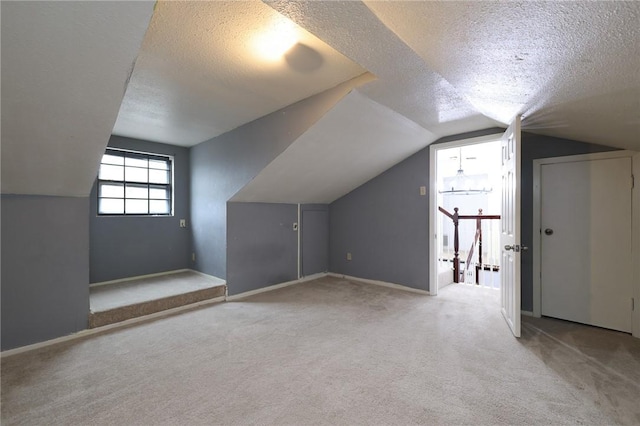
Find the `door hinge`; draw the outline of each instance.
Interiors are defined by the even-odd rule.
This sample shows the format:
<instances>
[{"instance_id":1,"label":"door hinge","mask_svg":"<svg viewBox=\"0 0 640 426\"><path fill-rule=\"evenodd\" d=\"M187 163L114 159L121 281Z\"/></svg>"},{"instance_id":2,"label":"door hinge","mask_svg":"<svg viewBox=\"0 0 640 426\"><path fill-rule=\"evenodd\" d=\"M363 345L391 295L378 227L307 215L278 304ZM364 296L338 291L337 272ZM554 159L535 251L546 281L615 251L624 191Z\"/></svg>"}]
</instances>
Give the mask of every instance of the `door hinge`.
<instances>
[{"instance_id":1,"label":"door hinge","mask_svg":"<svg viewBox=\"0 0 640 426\"><path fill-rule=\"evenodd\" d=\"M635 186L635 178L633 174L631 176L631 188L633 189Z\"/></svg>"},{"instance_id":2,"label":"door hinge","mask_svg":"<svg viewBox=\"0 0 640 426\"><path fill-rule=\"evenodd\" d=\"M631 310L634 311L635 311L635 302L634 298L631 298Z\"/></svg>"}]
</instances>

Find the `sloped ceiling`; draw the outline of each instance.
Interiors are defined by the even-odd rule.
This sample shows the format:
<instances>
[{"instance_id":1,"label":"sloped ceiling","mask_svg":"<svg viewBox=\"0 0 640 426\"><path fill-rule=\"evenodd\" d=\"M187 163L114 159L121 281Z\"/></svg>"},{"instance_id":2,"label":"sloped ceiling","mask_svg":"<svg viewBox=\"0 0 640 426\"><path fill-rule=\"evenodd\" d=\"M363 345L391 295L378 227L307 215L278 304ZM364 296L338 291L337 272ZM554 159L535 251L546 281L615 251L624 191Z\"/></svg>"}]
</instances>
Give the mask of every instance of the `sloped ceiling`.
<instances>
[{"instance_id":1,"label":"sloped ceiling","mask_svg":"<svg viewBox=\"0 0 640 426\"><path fill-rule=\"evenodd\" d=\"M554 136L640 150L640 1L593 2L588 1L560 2L388 2L366 1L367 5L385 25L391 29L419 55L427 66L447 80L475 109L487 117L505 123L518 113L524 114L523 129Z\"/></svg>"},{"instance_id":2,"label":"sloped ceiling","mask_svg":"<svg viewBox=\"0 0 640 426\"><path fill-rule=\"evenodd\" d=\"M359 1L300 1L278 0L265 2L312 33L316 35L377 76L378 80L360 89L362 93L379 103L392 109L424 127L437 137L497 126L502 124L483 115L446 80L426 63L392 31L384 25L364 3Z\"/></svg>"},{"instance_id":3,"label":"sloped ceiling","mask_svg":"<svg viewBox=\"0 0 640 426\"><path fill-rule=\"evenodd\" d=\"M110 132L188 147L370 70L378 79L360 88L358 94L407 118L408 129L416 123L425 129L425 145L439 137L507 123L517 113L524 113L523 130L588 142L640 150L640 2L458 2L261 1L246 2L160 2L152 19L153 2L2 2L2 193L84 196L88 194ZM301 42L278 62L264 62L253 57L251 35L258 29L289 25L291 19ZM353 150L352 163L363 170L376 169L375 161ZM140 54L119 110L133 63ZM364 108L366 101L351 106ZM332 156L328 147L321 155Z\"/></svg>"},{"instance_id":4,"label":"sloped ceiling","mask_svg":"<svg viewBox=\"0 0 640 426\"><path fill-rule=\"evenodd\" d=\"M326 90L365 72L363 68L258 0L251 1L159 2L144 41L114 129L114 134L183 146L191 146L212 138L310 96ZM269 59L262 57L255 45L272 32L282 34L291 32L299 42L283 57Z\"/></svg>"},{"instance_id":5,"label":"sloped ceiling","mask_svg":"<svg viewBox=\"0 0 640 426\"><path fill-rule=\"evenodd\" d=\"M2 117L1 186L3 194L23 194L87 196L90 192L102 154L110 136L126 87L127 82L153 10L154 2L3 2L1 3Z\"/></svg>"},{"instance_id":6,"label":"sloped ceiling","mask_svg":"<svg viewBox=\"0 0 640 426\"><path fill-rule=\"evenodd\" d=\"M373 101L357 91L352 91L263 170L259 175L236 194L230 201L288 203L329 203L342 196L424 147L434 137L429 132L396 112Z\"/></svg>"},{"instance_id":7,"label":"sloped ceiling","mask_svg":"<svg viewBox=\"0 0 640 426\"><path fill-rule=\"evenodd\" d=\"M523 125L524 130L560 137L640 150L640 2L444 2L426 1L404 2L311 2L282 0L267 2L274 8L308 29L375 73L380 80L364 93L415 121L437 135L457 133L495 122L506 124L517 114L524 114ZM393 42L392 52L403 52L402 60L385 48ZM399 86L394 95L385 92L385 88ZM404 46L399 48L392 40L396 35Z\"/></svg>"}]
</instances>

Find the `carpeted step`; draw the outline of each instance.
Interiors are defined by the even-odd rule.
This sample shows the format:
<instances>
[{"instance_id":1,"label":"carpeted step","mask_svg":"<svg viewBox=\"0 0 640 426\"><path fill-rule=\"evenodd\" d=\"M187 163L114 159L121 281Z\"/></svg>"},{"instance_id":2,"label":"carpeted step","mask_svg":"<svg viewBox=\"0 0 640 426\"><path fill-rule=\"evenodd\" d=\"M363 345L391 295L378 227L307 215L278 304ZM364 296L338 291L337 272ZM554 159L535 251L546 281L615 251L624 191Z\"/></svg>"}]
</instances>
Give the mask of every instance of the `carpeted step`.
<instances>
[{"instance_id":1,"label":"carpeted step","mask_svg":"<svg viewBox=\"0 0 640 426\"><path fill-rule=\"evenodd\" d=\"M195 303L207 300L225 296L226 288L225 284L189 292L157 299L90 313L89 318L89 328L94 328L119 322L134 318L140 317L154 313Z\"/></svg>"}]
</instances>

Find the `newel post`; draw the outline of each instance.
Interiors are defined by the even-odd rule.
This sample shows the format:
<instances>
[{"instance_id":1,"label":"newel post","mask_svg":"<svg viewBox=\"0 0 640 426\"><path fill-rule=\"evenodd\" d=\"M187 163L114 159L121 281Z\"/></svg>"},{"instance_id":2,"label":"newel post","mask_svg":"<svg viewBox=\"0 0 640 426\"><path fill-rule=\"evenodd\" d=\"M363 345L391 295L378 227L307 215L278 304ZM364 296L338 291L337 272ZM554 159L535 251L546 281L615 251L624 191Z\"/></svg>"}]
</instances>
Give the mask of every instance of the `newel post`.
<instances>
[{"instance_id":1,"label":"newel post","mask_svg":"<svg viewBox=\"0 0 640 426\"><path fill-rule=\"evenodd\" d=\"M459 216L458 212L459 208L455 207L453 216L454 232L454 257L453 261L454 273L454 283L459 283L460 274L459 253L459 236L458 223L459 221L458 216Z\"/></svg>"},{"instance_id":2,"label":"newel post","mask_svg":"<svg viewBox=\"0 0 640 426\"><path fill-rule=\"evenodd\" d=\"M478 209L478 215L476 227L476 231L478 235L478 263L476 266L476 285L479 285L479 277L482 266L483 261L482 256L483 251L482 244L482 219L481 217L483 213L482 209Z\"/></svg>"}]
</instances>

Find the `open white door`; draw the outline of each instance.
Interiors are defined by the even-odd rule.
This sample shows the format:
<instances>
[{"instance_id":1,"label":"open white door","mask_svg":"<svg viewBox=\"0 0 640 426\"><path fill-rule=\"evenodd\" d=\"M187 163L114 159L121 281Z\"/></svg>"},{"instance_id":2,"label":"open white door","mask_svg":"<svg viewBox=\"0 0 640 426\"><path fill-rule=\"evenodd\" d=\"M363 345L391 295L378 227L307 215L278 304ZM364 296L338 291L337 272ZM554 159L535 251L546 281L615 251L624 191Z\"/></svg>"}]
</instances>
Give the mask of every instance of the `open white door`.
<instances>
[{"instance_id":1,"label":"open white door","mask_svg":"<svg viewBox=\"0 0 640 426\"><path fill-rule=\"evenodd\" d=\"M521 192L520 169L521 141L521 117L517 115L504 134L501 141L502 165L501 235L500 239L501 249L501 311L514 336L520 337L521 329L520 319L521 311L521 282L520 271L521 251L528 249L520 245L521 232Z\"/></svg>"}]
</instances>

